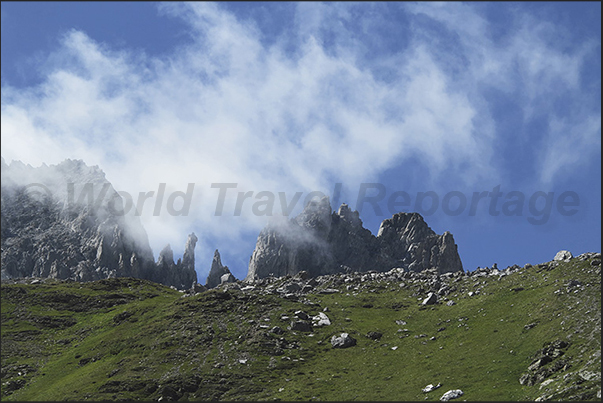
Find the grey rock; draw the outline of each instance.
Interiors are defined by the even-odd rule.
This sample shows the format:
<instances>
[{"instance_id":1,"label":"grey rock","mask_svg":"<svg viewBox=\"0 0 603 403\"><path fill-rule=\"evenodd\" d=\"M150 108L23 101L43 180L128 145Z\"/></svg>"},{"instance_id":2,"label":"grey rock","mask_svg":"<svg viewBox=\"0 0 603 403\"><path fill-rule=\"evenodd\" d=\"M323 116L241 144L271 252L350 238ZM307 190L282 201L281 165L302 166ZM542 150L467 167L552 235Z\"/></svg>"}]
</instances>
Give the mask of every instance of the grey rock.
<instances>
[{"instance_id":1,"label":"grey rock","mask_svg":"<svg viewBox=\"0 0 603 403\"><path fill-rule=\"evenodd\" d=\"M283 292L290 293L294 293L300 291L302 288L299 284L294 282L295 283L290 283L285 285L282 289L283 289Z\"/></svg>"},{"instance_id":2,"label":"grey rock","mask_svg":"<svg viewBox=\"0 0 603 403\"><path fill-rule=\"evenodd\" d=\"M308 314L303 311L299 310L297 311L295 311L294 314L296 317L302 320L309 320L310 318Z\"/></svg>"},{"instance_id":3,"label":"grey rock","mask_svg":"<svg viewBox=\"0 0 603 403\"><path fill-rule=\"evenodd\" d=\"M236 279L232 273L226 273L220 277L220 285L229 283L233 283L236 282Z\"/></svg>"},{"instance_id":4,"label":"grey rock","mask_svg":"<svg viewBox=\"0 0 603 403\"><path fill-rule=\"evenodd\" d=\"M233 283L237 281L230 271L228 267L222 264L220 254L216 248L209 273L206 282L206 288L214 288L223 284L229 283Z\"/></svg>"},{"instance_id":5,"label":"grey rock","mask_svg":"<svg viewBox=\"0 0 603 403\"><path fill-rule=\"evenodd\" d=\"M578 280L573 280L575 279L571 280L565 285L569 288L577 287L582 285L582 283Z\"/></svg>"},{"instance_id":6,"label":"grey rock","mask_svg":"<svg viewBox=\"0 0 603 403\"><path fill-rule=\"evenodd\" d=\"M328 196L318 201L312 200L296 218L283 221L272 221L259 234L245 281L251 282L270 277L296 276L301 279L339 273L376 271L383 272L393 269L421 271L433 268L435 273L445 273L463 270L454 239L449 232L439 235L430 229L418 213L399 213L383 221L376 237L363 226L357 211L353 211L344 203L337 212L332 212Z\"/></svg>"},{"instance_id":7,"label":"grey rock","mask_svg":"<svg viewBox=\"0 0 603 403\"><path fill-rule=\"evenodd\" d=\"M437 304L438 300L438 298L437 294L433 293L429 293L427 297L422 301L422 305L430 305Z\"/></svg>"},{"instance_id":8,"label":"grey rock","mask_svg":"<svg viewBox=\"0 0 603 403\"><path fill-rule=\"evenodd\" d=\"M437 385L429 384L424 388L421 390L425 393L428 393L441 387L441 385L439 382Z\"/></svg>"},{"instance_id":9,"label":"grey rock","mask_svg":"<svg viewBox=\"0 0 603 403\"><path fill-rule=\"evenodd\" d=\"M320 294L330 294L339 293L339 290L330 288L326 288L319 291Z\"/></svg>"},{"instance_id":10,"label":"grey rock","mask_svg":"<svg viewBox=\"0 0 603 403\"><path fill-rule=\"evenodd\" d=\"M270 331L270 333L274 333L275 334L280 335L284 333L283 329L278 326L274 326Z\"/></svg>"},{"instance_id":11,"label":"grey rock","mask_svg":"<svg viewBox=\"0 0 603 403\"><path fill-rule=\"evenodd\" d=\"M371 339L374 340L378 340L382 337L382 333L381 332L373 331L369 331L366 336Z\"/></svg>"},{"instance_id":12,"label":"grey rock","mask_svg":"<svg viewBox=\"0 0 603 403\"><path fill-rule=\"evenodd\" d=\"M534 371L552 361L552 358L546 355L545 355L533 361L529 367L528 368L529 371Z\"/></svg>"},{"instance_id":13,"label":"grey rock","mask_svg":"<svg viewBox=\"0 0 603 403\"><path fill-rule=\"evenodd\" d=\"M305 284L300 291L305 294L308 293L312 292L314 289L315 288L308 284Z\"/></svg>"},{"instance_id":14,"label":"grey rock","mask_svg":"<svg viewBox=\"0 0 603 403\"><path fill-rule=\"evenodd\" d=\"M81 281L91 281L116 277L135 277L157 282L183 290L191 288L197 281L194 265L194 248L197 240L194 234L189 235L184 256L177 264L173 263L173 254L169 248L164 250L155 263L146 232L135 214L126 214L124 202L97 166L89 167L81 160L66 160L59 164L34 168L17 161L8 165L2 158L1 167L1 238L2 280L27 277L50 278Z\"/></svg>"},{"instance_id":15,"label":"grey rock","mask_svg":"<svg viewBox=\"0 0 603 403\"><path fill-rule=\"evenodd\" d=\"M560 250L562 251L557 252L553 260L556 261L566 261L566 262L572 259L574 257L573 256L570 251L564 250Z\"/></svg>"},{"instance_id":16,"label":"grey rock","mask_svg":"<svg viewBox=\"0 0 603 403\"><path fill-rule=\"evenodd\" d=\"M291 323L291 330L305 332L311 332L312 328L311 323L310 323L306 321L294 321L292 322Z\"/></svg>"},{"instance_id":17,"label":"grey rock","mask_svg":"<svg viewBox=\"0 0 603 403\"><path fill-rule=\"evenodd\" d=\"M440 399L440 401L448 401L452 399L455 399L463 395L464 394L462 390L458 389L454 389L456 390L450 390L443 394L443 395Z\"/></svg>"},{"instance_id":18,"label":"grey rock","mask_svg":"<svg viewBox=\"0 0 603 403\"><path fill-rule=\"evenodd\" d=\"M462 271L462 264L452 234L447 232L440 236L435 233L425 222L419 213L398 213L391 218L383 221L379 229L378 236L382 246L382 253L388 254L393 261L392 267L406 267L410 270L419 272L434 267L439 274L451 272Z\"/></svg>"},{"instance_id":19,"label":"grey rock","mask_svg":"<svg viewBox=\"0 0 603 403\"><path fill-rule=\"evenodd\" d=\"M188 237L183 258L178 260L175 264L173 257L173 252L169 244L161 251L156 264L156 275L157 281L170 286L173 286L180 290L184 290L189 289L197 283L197 277L194 265L194 249L198 239L193 232Z\"/></svg>"},{"instance_id":20,"label":"grey rock","mask_svg":"<svg viewBox=\"0 0 603 403\"><path fill-rule=\"evenodd\" d=\"M331 339L331 344L333 348L346 348L351 347L356 345L356 340L353 338L347 333L342 333L338 336L333 336Z\"/></svg>"},{"instance_id":21,"label":"grey rock","mask_svg":"<svg viewBox=\"0 0 603 403\"><path fill-rule=\"evenodd\" d=\"M194 294L205 292L207 289L207 288L200 284L197 283L193 285L189 291L189 293Z\"/></svg>"}]
</instances>

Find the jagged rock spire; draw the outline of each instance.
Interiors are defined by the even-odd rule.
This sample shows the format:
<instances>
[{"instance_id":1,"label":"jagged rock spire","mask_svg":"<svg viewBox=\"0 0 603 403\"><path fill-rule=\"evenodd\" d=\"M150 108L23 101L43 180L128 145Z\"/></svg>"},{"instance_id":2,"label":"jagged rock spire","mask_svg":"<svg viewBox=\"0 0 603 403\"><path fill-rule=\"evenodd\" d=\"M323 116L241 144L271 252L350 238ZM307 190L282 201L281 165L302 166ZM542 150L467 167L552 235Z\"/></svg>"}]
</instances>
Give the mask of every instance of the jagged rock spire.
<instances>
[{"instance_id":1,"label":"jagged rock spire","mask_svg":"<svg viewBox=\"0 0 603 403\"><path fill-rule=\"evenodd\" d=\"M372 270L383 271L396 267L414 271L420 271L433 268L442 273L462 270L462 264L452 234L446 232L442 235L437 235L425 222L419 213L399 213L383 221L376 237L367 229L363 227L357 211L352 211L344 202L336 212L332 214L329 198L325 197L318 201L312 200L297 217L280 226L268 226L261 231L251 258L246 282L270 276L280 277L286 275L293 275L303 270L314 276L336 273L347 270L362 271Z\"/></svg>"},{"instance_id":2,"label":"jagged rock spire","mask_svg":"<svg viewBox=\"0 0 603 403\"><path fill-rule=\"evenodd\" d=\"M194 233L190 233L185 246L185 251L182 259L179 259L177 263L174 263L173 252L169 244L160 252L156 265L155 281L161 282L163 284L175 287L179 289L189 289L197 283L197 275L195 269L195 264L194 249L198 239Z\"/></svg>"},{"instance_id":3,"label":"jagged rock spire","mask_svg":"<svg viewBox=\"0 0 603 403\"><path fill-rule=\"evenodd\" d=\"M214 255L211 266L209 274L207 278L206 285L207 288L213 288L218 286L224 282L232 282L237 281L231 273L228 267L223 265L221 259L218 249L216 249Z\"/></svg>"}]
</instances>

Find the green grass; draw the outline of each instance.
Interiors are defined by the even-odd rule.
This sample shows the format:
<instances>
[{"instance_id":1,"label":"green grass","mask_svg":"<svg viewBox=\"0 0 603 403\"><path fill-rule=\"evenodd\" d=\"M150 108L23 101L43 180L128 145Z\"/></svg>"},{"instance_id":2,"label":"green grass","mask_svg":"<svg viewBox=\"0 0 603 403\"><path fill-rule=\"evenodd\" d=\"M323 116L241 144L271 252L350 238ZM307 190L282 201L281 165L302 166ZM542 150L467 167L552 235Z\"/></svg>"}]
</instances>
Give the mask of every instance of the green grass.
<instances>
[{"instance_id":1,"label":"green grass","mask_svg":"<svg viewBox=\"0 0 603 403\"><path fill-rule=\"evenodd\" d=\"M87 283L63 283L2 285L2 400L157 400L161 395L186 400L437 400L449 389L462 389L466 400L530 400L574 386L573 396L592 397L600 388L600 267L576 259L552 269L535 266L504 277L465 277L451 284L457 289L448 296L456 305L420 306L419 285L368 281L357 291L341 286L339 294L308 294L306 303L250 292L213 290L187 298L167 287L142 280L126 278ZM550 377L555 381L545 387L520 385L519 379L543 344L559 339L571 341L563 358L571 361L571 367ZM290 322L279 319L300 309L314 316L326 307L332 325L314 329L311 334L286 329ZM331 349L330 337L346 331L358 341L356 346L345 349ZM584 290L568 293L565 284L573 278L582 282ZM585 381L577 375L582 369L599 373L599 379ZM442 383L442 388L427 394L420 390L428 384ZM283 336L267 332L275 324L286 330ZM365 336L370 330L383 333L377 342ZM468 292L480 289L480 294L469 297ZM528 330L523 327L531 322L537 325ZM406 320L406 325L396 325L396 320Z\"/></svg>"}]
</instances>

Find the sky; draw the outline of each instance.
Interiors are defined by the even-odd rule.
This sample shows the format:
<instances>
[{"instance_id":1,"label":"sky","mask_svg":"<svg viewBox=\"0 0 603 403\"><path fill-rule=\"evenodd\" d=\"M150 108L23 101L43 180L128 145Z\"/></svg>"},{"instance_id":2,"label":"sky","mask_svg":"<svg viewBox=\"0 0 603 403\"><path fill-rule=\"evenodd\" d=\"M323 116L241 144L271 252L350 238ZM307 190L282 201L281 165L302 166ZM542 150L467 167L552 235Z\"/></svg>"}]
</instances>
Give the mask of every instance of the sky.
<instances>
[{"instance_id":1,"label":"sky","mask_svg":"<svg viewBox=\"0 0 603 403\"><path fill-rule=\"evenodd\" d=\"M68 157L101 167L116 190L133 199L155 255L169 242L177 258L182 255L188 233L197 233L196 268L200 283L204 283L216 248L237 279L244 279L259 231L271 220L299 214L307 197L329 195L334 211L344 202L359 212L364 225L376 235L381 222L396 212L420 212L435 233L452 232L465 270L483 267L534 264L552 260L558 250L566 249L575 254L601 251L601 10L600 2L361 3L357 2L316 3L206 2L182 3L128 2L1 2L1 151L7 163L16 160L36 166L59 163Z\"/></svg>"}]
</instances>

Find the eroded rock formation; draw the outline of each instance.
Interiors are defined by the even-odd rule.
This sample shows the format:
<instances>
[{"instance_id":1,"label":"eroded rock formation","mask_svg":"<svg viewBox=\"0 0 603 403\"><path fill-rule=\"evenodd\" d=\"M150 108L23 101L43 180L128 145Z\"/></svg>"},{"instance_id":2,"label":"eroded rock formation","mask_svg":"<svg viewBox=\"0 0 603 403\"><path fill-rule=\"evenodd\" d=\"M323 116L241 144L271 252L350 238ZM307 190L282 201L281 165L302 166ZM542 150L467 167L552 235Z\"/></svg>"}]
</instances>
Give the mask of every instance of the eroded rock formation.
<instances>
[{"instance_id":1,"label":"eroded rock formation","mask_svg":"<svg viewBox=\"0 0 603 403\"><path fill-rule=\"evenodd\" d=\"M213 288L218 286L222 284L236 281L235 277L231 273L228 267L222 264L220 255L218 250L216 248L214 255L211 267L207 279L205 287L209 288Z\"/></svg>"},{"instance_id":2,"label":"eroded rock formation","mask_svg":"<svg viewBox=\"0 0 603 403\"><path fill-rule=\"evenodd\" d=\"M190 288L197 278L194 268L194 249L197 238L193 233L189 236L182 261L175 263L169 246L160 253L159 260L155 263L146 233L136 216L123 214L123 200L106 179L104 173L97 166L89 167L81 160L66 160L60 164L35 168L15 161L8 166L2 158L1 221L1 237L2 279L26 277L47 277L80 281L90 281L114 277L137 277L175 286L180 289Z\"/></svg>"},{"instance_id":3,"label":"eroded rock formation","mask_svg":"<svg viewBox=\"0 0 603 403\"><path fill-rule=\"evenodd\" d=\"M296 274L305 270L311 277L348 271L357 271L361 272L370 270L385 271L397 267L412 271L421 271L434 268L439 273L462 271L462 264L452 234L447 232L439 236L427 225L419 213L399 213L383 221L376 237L363 226L357 211L352 211L346 204L342 204L337 212L331 212L330 200L326 196L320 200L312 200L298 217L290 220L270 223L260 232L250 263L246 282L271 276L278 277Z\"/></svg>"}]
</instances>

